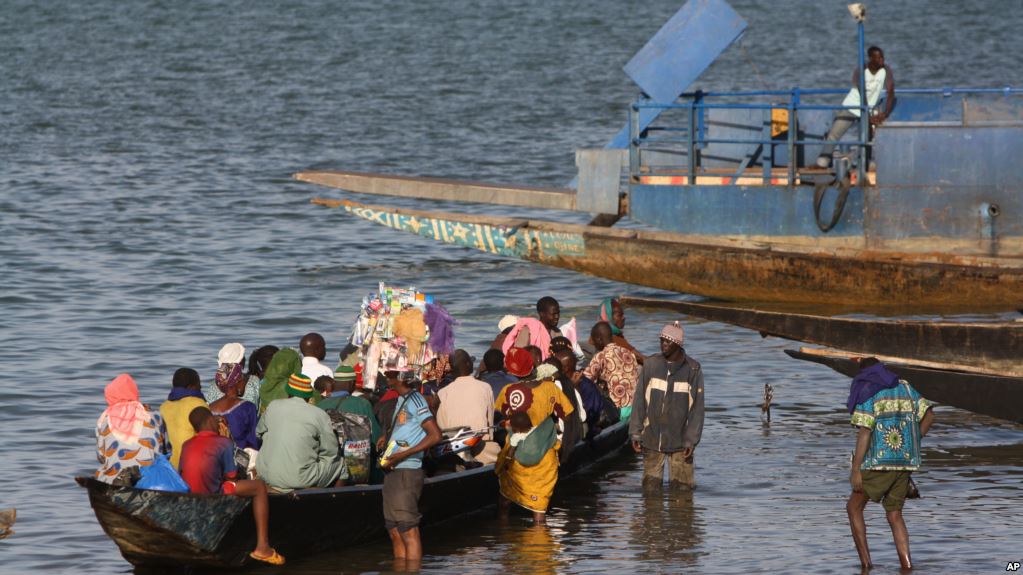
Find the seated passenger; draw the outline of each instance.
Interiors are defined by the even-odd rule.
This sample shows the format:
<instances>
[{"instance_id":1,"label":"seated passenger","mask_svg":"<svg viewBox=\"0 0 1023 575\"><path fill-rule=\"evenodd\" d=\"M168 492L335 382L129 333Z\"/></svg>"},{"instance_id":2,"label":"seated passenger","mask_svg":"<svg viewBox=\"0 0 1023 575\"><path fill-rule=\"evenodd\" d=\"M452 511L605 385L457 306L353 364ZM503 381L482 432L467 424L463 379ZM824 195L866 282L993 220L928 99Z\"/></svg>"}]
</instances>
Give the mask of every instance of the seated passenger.
<instances>
[{"instance_id":1,"label":"seated passenger","mask_svg":"<svg viewBox=\"0 0 1023 575\"><path fill-rule=\"evenodd\" d=\"M224 395L219 399L210 404L210 411L216 416L223 418L227 425L235 444L241 449L249 449L258 450L261 445L256 434L256 427L259 419L256 405L243 399L247 386L247 380L243 377L232 377L227 379L217 379L216 384L218 391Z\"/></svg>"},{"instance_id":2,"label":"seated passenger","mask_svg":"<svg viewBox=\"0 0 1023 575\"><path fill-rule=\"evenodd\" d=\"M631 351L635 357L639 365L642 365L645 359L642 353L635 349L626 339L623 332L625 324L625 320L624 309L619 300L615 298L605 298L601 304L599 314L599 321L607 322L612 332L612 340L615 344Z\"/></svg>"},{"instance_id":3,"label":"seated passenger","mask_svg":"<svg viewBox=\"0 0 1023 575\"><path fill-rule=\"evenodd\" d=\"M502 345L502 351L506 352L512 347L525 347L529 345L535 345L541 352L541 360L546 359L551 339L562 334L557 324L560 318L560 306L554 298L547 296L540 299L536 304L537 318L520 318L506 337Z\"/></svg>"},{"instance_id":4,"label":"seated passenger","mask_svg":"<svg viewBox=\"0 0 1023 575\"><path fill-rule=\"evenodd\" d=\"M124 486L133 486L138 477L139 467L151 466L157 454L171 455L171 446L165 425L160 415L152 412L140 402L136 383L129 374L120 374L105 387L104 394L108 406L97 421L96 435L98 460L101 465L95 474L96 479L106 483Z\"/></svg>"},{"instance_id":5,"label":"seated passenger","mask_svg":"<svg viewBox=\"0 0 1023 575\"><path fill-rule=\"evenodd\" d=\"M184 443L194 435L194 431L188 419L192 410L200 406L207 407L204 395L201 391L201 384L199 375L194 369L186 368L181 368L175 371L172 380L172 388L167 400L160 407L159 411L167 427L169 438L172 448L170 463L178 469L181 449Z\"/></svg>"},{"instance_id":6,"label":"seated passenger","mask_svg":"<svg viewBox=\"0 0 1023 575\"><path fill-rule=\"evenodd\" d=\"M551 339L550 354L555 355L560 351L567 350L574 353L573 345L570 339L564 336L558 336Z\"/></svg>"},{"instance_id":7,"label":"seated passenger","mask_svg":"<svg viewBox=\"0 0 1023 575\"><path fill-rule=\"evenodd\" d=\"M506 384L518 381L518 378L509 374L504 368L504 354L498 349L490 349L483 355L483 369L479 375L479 379L490 385L495 399Z\"/></svg>"},{"instance_id":8,"label":"seated passenger","mask_svg":"<svg viewBox=\"0 0 1023 575\"><path fill-rule=\"evenodd\" d=\"M263 414L272 401L288 398L287 387L290 376L295 373L301 373L302 360L298 352L290 348L285 348L275 352L267 365L259 391L259 413Z\"/></svg>"},{"instance_id":9,"label":"seated passenger","mask_svg":"<svg viewBox=\"0 0 1023 575\"><path fill-rule=\"evenodd\" d=\"M323 397L317 405L317 407L326 411L337 410L343 412L366 416L371 424L371 441L374 446L381 435L381 428L374 414L372 404L363 397L352 395L355 383L355 372L351 367L341 366L336 370L333 378L323 377L316 379L315 388Z\"/></svg>"},{"instance_id":10,"label":"seated passenger","mask_svg":"<svg viewBox=\"0 0 1023 575\"><path fill-rule=\"evenodd\" d=\"M489 430L494 425L494 397L492 389L488 383L472 377L473 361L469 354L461 349L457 349L451 356L451 363L454 380L438 392L440 403L437 413L438 424L442 430L467 427L471 430L488 430L484 437L485 441L478 444L470 450L469 455L477 461L484 464L495 463L501 447L493 441L493 435Z\"/></svg>"},{"instance_id":11,"label":"seated passenger","mask_svg":"<svg viewBox=\"0 0 1023 575\"><path fill-rule=\"evenodd\" d=\"M309 376L313 382L320 376L332 376L334 371L321 362L326 356L326 346L324 338L318 333L313 332L305 335L300 341L300 350L303 357L302 362L301 372Z\"/></svg>"},{"instance_id":12,"label":"seated passenger","mask_svg":"<svg viewBox=\"0 0 1023 575\"><path fill-rule=\"evenodd\" d=\"M293 374L289 379L286 390L289 399L272 401L257 425L257 434L262 440L262 446L256 465L257 474L273 489L284 492L311 487L330 487L340 479L347 479L347 472L329 416L322 410L308 403L314 392L308 378L300 374Z\"/></svg>"},{"instance_id":13,"label":"seated passenger","mask_svg":"<svg viewBox=\"0 0 1023 575\"><path fill-rule=\"evenodd\" d=\"M520 318L514 315L504 315L498 324L499 333L492 342L489 349L500 351L502 350L505 339L515 326Z\"/></svg>"},{"instance_id":14,"label":"seated passenger","mask_svg":"<svg viewBox=\"0 0 1023 575\"><path fill-rule=\"evenodd\" d=\"M235 480L237 472L234 460L234 443L229 439L218 434L218 425L211 411L205 407L196 407L188 416L196 434L184 444L181 456L181 476L189 486L191 493L236 495L253 499L252 506L256 529L256 549L249 554L254 560L282 566L286 560L269 545L268 530L269 519L267 487L262 480Z\"/></svg>"},{"instance_id":15,"label":"seated passenger","mask_svg":"<svg viewBox=\"0 0 1023 575\"><path fill-rule=\"evenodd\" d=\"M581 396L576 389L572 379L563 372L561 362L555 355L545 362L554 372L555 384L565 394L572 406L573 412L558 422L558 440L562 442L559 451L559 462L565 462L578 441L586 437L586 414ZM542 374L539 367L537 373L538 377ZM570 352L562 349L561 354Z\"/></svg>"},{"instance_id":16,"label":"seated passenger","mask_svg":"<svg viewBox=\"0 0 1023 575\"><path fill-rule=\"evenodd\" d=\"M584 375L604 389L609 398L620 411L621 419L628 419L632 409L633 397L639 376L639 366L633 353L625 348L613 342L611 326L606 322L599 322L591 329L591 338L598 351L584 371Z\"/></svg>"}]
</instances>

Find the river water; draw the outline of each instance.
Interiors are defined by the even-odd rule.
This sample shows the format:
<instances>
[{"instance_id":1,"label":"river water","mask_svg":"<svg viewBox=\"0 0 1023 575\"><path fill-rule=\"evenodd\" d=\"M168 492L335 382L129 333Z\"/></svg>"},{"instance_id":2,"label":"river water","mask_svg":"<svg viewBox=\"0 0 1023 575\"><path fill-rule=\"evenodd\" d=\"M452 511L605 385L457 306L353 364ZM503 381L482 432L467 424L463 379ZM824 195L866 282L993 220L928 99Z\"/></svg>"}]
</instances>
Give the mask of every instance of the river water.
<instances>
[{"instance_id":1,"label":"river water","mask_svg":"<svg viewBox=\"0 0 1023 575\"><path fill-rule=\"evenodd\" d=\"M0 388L0 508L18 508L17 534L0 543L0 573L60 572L107 573L131 570L97 523L73 477L94 469L94 421L103 408L102 386L123 370L138 378L145 402L160 403L178 366L192 366L210 379L222 343L294 345L307 330L326 334L331 356L341 347L362 295L381 281L415 285L435 295L461 320L457 343L479 356L504 313L527 314L538 297L549 294L561 300L563 316L593 322L598 300L609 294L671 295L433 244L308 204L310 197L341 193L294 182L289 175L310 166L560 186L573 176L574 148L601 145L625 122L625 106L637 93L620 68L681 5L681 1L615 2L492 0L437 2L111 2L0 1L0 342L5 385ZM852 573L859 569L844 517L848 455L855 439L842 406L849 380L822 367L789 360L781 351L793 345L732 327L686 320L688 351L705 365L709 417L697 457L699 488L693 496L641 492L639 461L629 455L560 485L547 529L531 529L520 519L501 526L487 514L426 529L423 572ZM1021 427L940 407L917 481L924 496L906 507L915 560L924 573L1003 572L1007 562L1023 560L1019 499L1023 467ZM872 5L867 41L884 47L900 86L1002 86L1023 77L1018 2L912 1ZM702 78L703 89L843 87L854 55L855 30L841 2L735 0L751 29ZM312 558L290 557L288 573L374 572L390 570L389 546L385 542ZM880 506L871 506L867 515L877 573L896 572L898 564ZM629 310L627 332L634 344L651 353L667 313ZM765 381L777 390L772 423L762 422L757 405Z\"/></svg>"}]
</instances>

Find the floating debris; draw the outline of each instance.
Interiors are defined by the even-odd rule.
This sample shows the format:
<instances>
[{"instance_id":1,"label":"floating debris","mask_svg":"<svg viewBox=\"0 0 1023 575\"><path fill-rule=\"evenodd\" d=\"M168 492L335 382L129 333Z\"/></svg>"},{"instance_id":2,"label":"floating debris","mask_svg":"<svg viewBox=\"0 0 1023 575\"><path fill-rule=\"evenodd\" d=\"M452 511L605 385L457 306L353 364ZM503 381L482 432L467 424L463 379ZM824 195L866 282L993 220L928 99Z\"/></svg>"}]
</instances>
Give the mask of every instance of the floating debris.
<instances>
[{"instance_id":1,"label":"floating debris","mask_svg":"<svg viewBox=\"0 0 1023 575\"><path fill-rule=\"evenodd\" d=\"M15 533L11 528L15 522L16 518L16 509L12 508L10 509L0 511L0 539L3 539Z\"/></svg>"}]
</instances>

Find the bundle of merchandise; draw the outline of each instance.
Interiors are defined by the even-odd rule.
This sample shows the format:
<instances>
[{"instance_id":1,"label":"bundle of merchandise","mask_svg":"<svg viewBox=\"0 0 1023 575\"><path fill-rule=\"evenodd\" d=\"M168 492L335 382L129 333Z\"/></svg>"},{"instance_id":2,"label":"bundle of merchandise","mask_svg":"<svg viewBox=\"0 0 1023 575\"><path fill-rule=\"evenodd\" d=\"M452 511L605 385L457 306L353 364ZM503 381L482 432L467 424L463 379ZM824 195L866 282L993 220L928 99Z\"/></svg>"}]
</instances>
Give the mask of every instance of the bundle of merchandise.
<instances>
[{"instance_id":1,"label":"bundle of merchandise","mask_svg":"<svg viewBox=\"0 0 1023 575\"><path fill-rule=\"evenodd\" d=\"M359 315L352 329L351 344L358 348L357 359L361 367L363 387L370 390L375 389L378 374L387 371L395 371L420 379L424 371L440 354L448 354L453 351L454 321L443 307L434 303L433 297L419 291L415 287L405 288L388 287L380 281L377 293L371 293L363 299Z\"/></svg>"}]
</instances>

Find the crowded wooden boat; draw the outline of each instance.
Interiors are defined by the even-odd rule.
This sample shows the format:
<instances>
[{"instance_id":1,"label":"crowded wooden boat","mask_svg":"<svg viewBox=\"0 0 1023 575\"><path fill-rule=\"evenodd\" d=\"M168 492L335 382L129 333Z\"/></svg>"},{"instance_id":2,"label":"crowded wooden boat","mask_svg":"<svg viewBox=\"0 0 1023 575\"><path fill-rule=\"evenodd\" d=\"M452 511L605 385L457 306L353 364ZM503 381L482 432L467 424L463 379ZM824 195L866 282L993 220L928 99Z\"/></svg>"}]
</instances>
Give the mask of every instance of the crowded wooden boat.
<instances>
[{"instance_id":1,"label":"crowded wooden boat","mask_svg":"<svg viewBox=\"0 0 1023 575\"><path fill-rule=\"evenodd\" d=\"M601 302L587 336L578 332L576 318L560 324L559 302L548 296L537 300L535 317L504 316L497 324L496 337L479 361L455 345L455 321L438 301L417 289L381 285L363 301L349 337L340 348L337 368L326 367L326 340L315 332L300 337L297 348L262 346L247 355L243 344L231 341L221 348L213 381L203 386L198 371L183 366L174 373L167 398L156 410L140 403L137 383L126 372L113 379L104 391L108 406L97 421L96 446L100 466L92 477L78 477L103 528L133 565L236 566L250 561L282 565L288 556L301 556L388 535L398 558L416 561L422 556L419 526L492 507L505 516L514 507L523 509L536 524L543 524L558 479L630 448L667 462L666 450L688 460L671 462L670 480L678 489L695 486L691 456L703 427L702 370L684 351L684 329L676 323L663 327L660 354L644 356L624 338L624 309L614 297ZM336 536L338 517L345 517L343 541Z\"/></svg>"}]
</instances>

